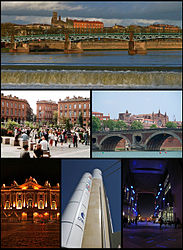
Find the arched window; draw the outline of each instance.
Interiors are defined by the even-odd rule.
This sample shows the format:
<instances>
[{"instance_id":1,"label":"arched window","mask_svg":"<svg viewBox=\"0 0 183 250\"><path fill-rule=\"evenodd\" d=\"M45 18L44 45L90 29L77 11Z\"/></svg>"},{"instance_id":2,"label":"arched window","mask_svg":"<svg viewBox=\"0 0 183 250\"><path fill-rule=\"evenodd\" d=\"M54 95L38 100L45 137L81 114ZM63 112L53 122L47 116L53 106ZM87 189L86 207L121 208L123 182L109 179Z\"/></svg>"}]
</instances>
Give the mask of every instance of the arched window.
<instances>
[{"instance_id":1,"label":"arched window","mask_svg":"<svg viewBox=\"0 0 183 250\"><path fill-rule=\"evenodd\" d=\"M56 204L55 200L54 202L53 200L52 203L51 209L57 209Z\"/></svg>"},{"instance_id":2,"label":"arched window","mask_svg":"<svg viewBox=\"0 0 183 250\"><path fill-rule=\"evenodd\" d=\"M37 208L41 209L44 209L44 205L42 200L40 200L39 203L39 207Z\"/></svg>"},{"instance_id":3,"label":"arched window","mask_svg":"<svg viewBox=\"0 0 183 250\"><path fill-rule=\"evenodd\" d=\"M32 199L29 199L28 202L28 208L32 208Z\"/></svg>"},{"instance_id":4,"label":"arched window","mask_svg":"<svg viewBox=\"0 0 183 250\"><path fill-rule=\"evenodd\" d=\"M22 209L22 201L20 200L18 200L17 207L17 209Z\"/></svg>"}]
</instances>

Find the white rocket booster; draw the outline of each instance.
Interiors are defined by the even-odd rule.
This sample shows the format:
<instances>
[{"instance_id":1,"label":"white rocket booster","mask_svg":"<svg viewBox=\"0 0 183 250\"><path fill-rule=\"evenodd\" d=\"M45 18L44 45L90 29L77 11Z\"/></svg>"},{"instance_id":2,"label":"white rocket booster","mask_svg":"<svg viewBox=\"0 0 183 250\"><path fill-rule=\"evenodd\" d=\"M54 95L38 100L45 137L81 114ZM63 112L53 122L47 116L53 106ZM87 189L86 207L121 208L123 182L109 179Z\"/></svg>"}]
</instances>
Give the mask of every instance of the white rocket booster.
<instances>
[{"instance_id":1,"label":"white rocket booster","mask_svg":"<svg viewBox=\"0 0 183 250\"><path fill-rule=\"evenodd\" d=\"M72 248L81 248L82 242L87 213L90 194L92 182L92 175L89 173L85 173L81 179L72 196L62 216L61 225L61 247Z\"/></svg>"}]
</instances>

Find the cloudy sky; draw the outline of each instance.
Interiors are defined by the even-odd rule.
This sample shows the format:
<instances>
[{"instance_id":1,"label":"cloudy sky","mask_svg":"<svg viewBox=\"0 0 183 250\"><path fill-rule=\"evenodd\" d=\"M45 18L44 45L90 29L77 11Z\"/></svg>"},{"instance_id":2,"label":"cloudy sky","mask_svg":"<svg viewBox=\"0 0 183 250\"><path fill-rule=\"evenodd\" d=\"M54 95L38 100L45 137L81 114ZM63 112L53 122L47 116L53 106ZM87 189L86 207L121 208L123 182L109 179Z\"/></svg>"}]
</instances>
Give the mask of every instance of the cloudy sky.
<instances>
[{"instance_id":1,"label":"cloudy sky","mask_svg":"<svg viewBox=\"0 0 183 250\"><path fill-rule=\"evenodd\" d=\"M57 11L59 16L60 14L64 22L66 17L76 19L98 20L104 22L105 27L117 24L126 26L131 24L142 25L148 25L156 23L169 24L177 25L182 27L182 1L133 1L122 1L124 2L116 1L66 1L21 1L1 1L1 22L11 22L19 24L41 23L45 23L50 24L51 20L52 12Z\"/></svg>"}]
</instances>

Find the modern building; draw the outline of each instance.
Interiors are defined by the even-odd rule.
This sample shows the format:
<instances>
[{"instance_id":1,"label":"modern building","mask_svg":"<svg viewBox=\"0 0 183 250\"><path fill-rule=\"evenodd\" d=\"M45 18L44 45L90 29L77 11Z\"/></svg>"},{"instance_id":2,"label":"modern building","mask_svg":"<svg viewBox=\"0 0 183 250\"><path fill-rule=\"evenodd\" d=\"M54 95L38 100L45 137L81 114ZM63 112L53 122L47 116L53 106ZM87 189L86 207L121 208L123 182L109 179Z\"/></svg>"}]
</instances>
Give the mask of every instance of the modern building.
<instances>
[{"instance_id":1,"label":"modern building","mask_svg":"<svg viewBox=\"0 0 183 250\"><path fill-rule=\"evenodd\" d=\"M58 122L61 122L63 118L64 119L68 119L69 117L70 122L74 125L78 124L78 119L81 113L83 117L83 125L87 128L90 121L90 99L88 98L84 98L80 96L77 97L75 96L72 98L67 97L63 100L59 99L58 106Z\"/></svg>"},{"instance_id":2,"label":"modern building","mask_svg":"<svg viewBox=\"0 0 183 250\"><path fill-rule=\"evenodd\" d=\"M30 221L34 222L38 221L59 220L60 216L60 187L58 183L56 186L51 186L47 180L44 185L45 186L40 185L34 178L30 177L29 179L26 179L24 184L19 185L15 180L9 187L3 184L1 188L1 222L13 222Z\"/></svg>"},{"instance_id":3,"label":"modern building","mask_svg":"<svg viewBox=\"0 0 183 250\"><path fill-rule=\"evenodd\" d=\"M103 113L99 112L92 112L92 116L94 116L98 118L100 118L98 119L102 121L105 120L110 120L110 114L109 114L105 116L104 117Z\"/></svg>"},{"instance_id":4,"label":"modern building","mask_svg":"<svg viewBox=\"0 0 183 250\"><path fill-rule=\"evenodd\" d=\"M53 121L54 112L57 112L58 110L58 104L55 102L51 100L47 101L48 100L40 100L39 102L39 99L36 103L37 109L36 118L37 122L44 122L42 123L51 122Z\"/></svg>"},{"instance_id":5,"label":"modern building","mask_svg":"<svg viewBox=\"0 0 183 250\"><path fill-rule=\"evenodd\" d=\"M19 98L15 96L9 95L5 96L2 92L1 97L1 122L5 122L9 120L9 119L16 122L20 123L24 123L26 121L32 121L33 117L33 111L28 102L26 99L19 99Z\"/></svg>"},{"instance_id":6,"label":"modern building","mask_svg":"<svg viewBox=\"0 0 183 250\"><path fill-rule=\"evenodd\" d=\"M126 110L126 112L124 113L119 113L119 120L122 120L130 126L131 125L133 121L139 121L143 124L146 129L151 127L151 125L155 124L158 128L162 128L166 126L166 124L169 120L169 118L166 113L166 111L163 115L160 111L160 109L158 113L147 114L143 114L133 115Z\"/></svg>"}]
</instances>

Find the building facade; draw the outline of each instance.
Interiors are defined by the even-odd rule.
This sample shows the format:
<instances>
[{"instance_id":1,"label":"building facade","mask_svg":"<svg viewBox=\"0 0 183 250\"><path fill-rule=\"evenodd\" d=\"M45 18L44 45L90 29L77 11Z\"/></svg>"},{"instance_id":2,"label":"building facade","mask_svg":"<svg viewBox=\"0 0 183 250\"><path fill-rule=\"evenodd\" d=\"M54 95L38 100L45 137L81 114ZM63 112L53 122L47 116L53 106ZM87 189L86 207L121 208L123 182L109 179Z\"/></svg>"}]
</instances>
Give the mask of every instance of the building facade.
<instances>
[{"instance_id":1,"label":"building facade","mask_svg":"<svg viewBox=\"0 0 183 250\"><path fill-rule=\"evenodd\" d=\"M165 114L161 114L160 109L158 113L146 114L133 115L126 110L126 112L124 113L119 113L119 120L123 120L127 125L131 126L132 122L135 121L139 121L143 124L145 129L146 129L150 128L153 124L160 128L166 127L166 123L169 121L169 117L167 115L165 111Z\"/></svg>"},{"instance_id":2,"label":"building facade","mask_svg":"<svg viewBox=\"0 0 183 250\"><path fill-rule=\"evenodd\" d=\"M39 99L36 103L36 111L37 109L36 116L36 120L37 122L41 122L45 123L48 122L52 122L53 120L54 112L57 112L58 110L58 105L57 103L50 100L49 101L45 100L40 100L39 102Z\"/></svg>"},{"instance_id":3,"label":"building facade","mask_svg":"<svg viewBox=\"0 0 183 250\"><path fill-rule=\"evenodd\" d=\"M105 116L104 117L103 113L99 112L92 112L92 116L94 116L98 118L100 118L98 119L102 121L105 120L110 120L110 115L109 114Z\"/></svg>"},{"instance_id":4,"label":"building facade","mask_svg":"<svg viewBox=\"0 0 183 250\"><path fill-rule=\"evenodd\" d=\"M60 188L59 184L51 187L50 183L47 180L43 186L39 184L34 178L30 177L28 180L27 178L24 184L18 185L15 180L9 187L4 184L1 188L1 221L8 222L12 222L31 221L35 222L38 221L59 220L60 214Z\"/></svg>"},{"instance_id":5,"label":"building facade","mask_svg":"<svg viewBox=\"0 0 183 250\"><path fill-rule=\"evenodd\" d=\"M12 95L4 96L4 94L1 94L1 122L5 122L9 120L9 119L16 122L20 123L24 123L26 121L32 121L33 117L33 113L32 109L26 99L19 99L19 98L15 96L13 97Z\"/></svg>"},{"instance_id":6,"label":"building facade","mask_svg":"<svg viewBox=\"0 0 183 250\"><path fill-rule=\"evenodd\" d=\"M90 99L88 98L84 98L79 96L77 97L75 96L72 98L67 97L63 100L59 99L58 106L58 123L59 123L64 119L68 119L69 117L70 122L74 125L78 124L78 119L81 113L83 117L83 126L88 127L90 120Z\"/></svg>"},{"instance_id":7,"label":"building facade","mask_svg":"<svg viewBox=\"0 0 183 250\"><path fill-rule=\"evenodd\" d=\"M101 31L103 30L104 26L103 22L97 21L80 20L70 19L66 18L66 21L63 21L61 18L61 16L58 17L57 14L57 12L53 12L53 15L51 19L51 25L55 27L64 28L70 28L80 32L83 31L83 32L86 31L88 32L96 30Z\"/></svg>"}]
</instances>

